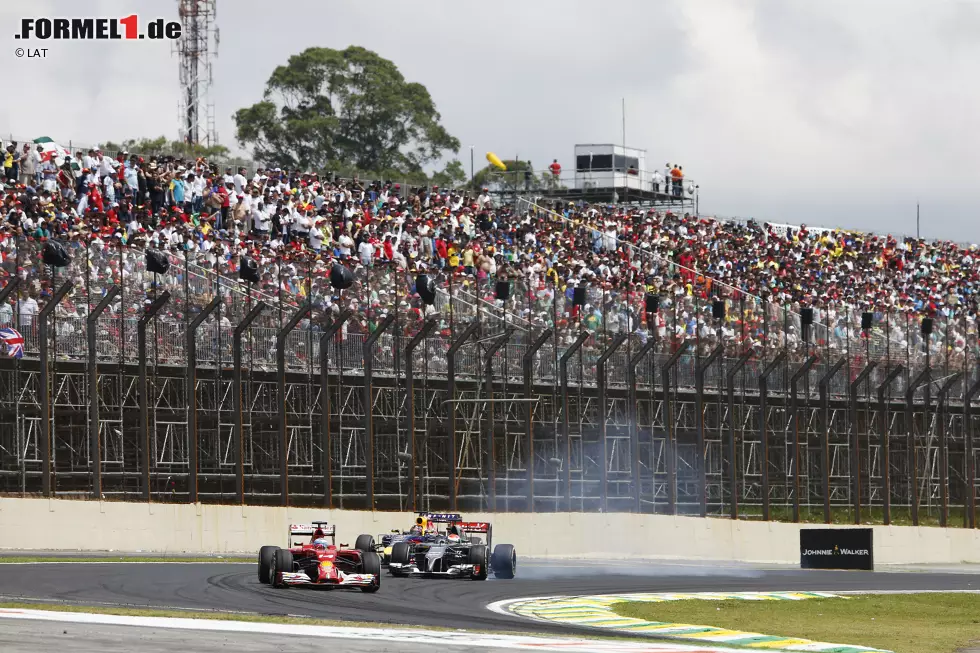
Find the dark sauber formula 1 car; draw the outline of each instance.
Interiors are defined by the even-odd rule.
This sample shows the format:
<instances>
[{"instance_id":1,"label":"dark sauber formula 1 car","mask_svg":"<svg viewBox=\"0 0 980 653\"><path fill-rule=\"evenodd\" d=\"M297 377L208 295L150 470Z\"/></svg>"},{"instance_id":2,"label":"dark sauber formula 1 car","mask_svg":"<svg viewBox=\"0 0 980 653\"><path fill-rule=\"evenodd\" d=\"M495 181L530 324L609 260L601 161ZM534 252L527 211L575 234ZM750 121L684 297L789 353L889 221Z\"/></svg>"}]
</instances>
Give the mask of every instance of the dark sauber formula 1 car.
<instances>
[{"instance_id":1,"label":"dark sauber formula 1 car","mask_svg":"<svg viewBox=\"0 0 980 653\"><path fill-rule=\"evenodd\" d=\"M459 514L429 513L421 515L432 525L446 524L445 530L438 530L421 541L406 540L393 543L389 564L389 572L394 576L438 576L486 580L490 571L498 579L513 579L516 572L517 558L514 546L507 544L498 544L489 556L492 544L492 526L487 522L464 522ZM470 537L471 534L482 534L486 538Z\"/></svg>"},{"instance_id":2,"label":"dark sauber formula 1 car","mask_svg":"<svg viewBox=\"0 0 980 653\"><path fill-rule=\"evenodd\" d=\"M311 524L292 524L289 529L288 549L284 549L274 546L262 546L259 552L259 567L258 574L260 582L278 587L286 587L294 585L310 585L320 587L357 587L366 592L377 592L381 583L381 567L379 555L371 549L348 549L346 544L336 545L336 527L329 525L324 521L316 521ZM372 541L371 535L358 537L358 542ZM310 535L310 540L305 543L297 538Z\"/></svg>"}]
</instances>

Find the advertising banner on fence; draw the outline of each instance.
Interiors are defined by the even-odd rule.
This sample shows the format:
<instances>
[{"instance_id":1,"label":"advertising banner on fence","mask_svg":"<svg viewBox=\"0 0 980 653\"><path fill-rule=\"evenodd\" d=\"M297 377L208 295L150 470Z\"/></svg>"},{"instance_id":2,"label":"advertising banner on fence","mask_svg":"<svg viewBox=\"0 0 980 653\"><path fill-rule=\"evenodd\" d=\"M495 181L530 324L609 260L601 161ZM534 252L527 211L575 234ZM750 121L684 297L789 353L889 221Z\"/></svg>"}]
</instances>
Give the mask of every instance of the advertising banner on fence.
<instances>
[{"instance_id":1,"label":"advertising banner on fence","mask_svg":"<svg viewBox=\"0 0 980 653\"><path fill-rule=\"evenodd\" d=\"M800 530L800 553L801 567L805 569L840 569L873 570L873 530L869 528L805 528Z\"/></svg>"}]
</instances>

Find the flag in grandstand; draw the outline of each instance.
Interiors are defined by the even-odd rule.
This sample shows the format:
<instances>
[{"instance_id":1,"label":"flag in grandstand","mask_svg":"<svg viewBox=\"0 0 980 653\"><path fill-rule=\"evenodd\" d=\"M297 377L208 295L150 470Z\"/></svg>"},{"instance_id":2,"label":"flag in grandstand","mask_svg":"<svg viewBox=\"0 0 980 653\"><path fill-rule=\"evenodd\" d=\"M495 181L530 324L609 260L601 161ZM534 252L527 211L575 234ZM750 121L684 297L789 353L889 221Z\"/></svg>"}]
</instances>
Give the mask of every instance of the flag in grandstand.
<instances>
[{"instance_id":1,"label":"flag in grandstand","mask_svg":"<svg viewBox=\"0 0 980 653\"><path fill-rule=\"evenodd\" d=\"M8 357L18 358L22 358L24 353L24 337L16 330L8 327L0 330L0 339L6 344Z\"/></svg>"},{"instance_id":2,"label":"flag in grandstand","mask_svg":"<svg viewBox=\"0 0 980 653\"><path fill-rule=\"evenodd\" d=\"M66 157L70 155L69 151L48 137L40 137L33 140L36 145L40 145L43 149L40 153L41 162L52 161L55 165L60 167L64 162ZM73 160L73 168L79 168L78 163Z\"/></svg>"}]
</instances>

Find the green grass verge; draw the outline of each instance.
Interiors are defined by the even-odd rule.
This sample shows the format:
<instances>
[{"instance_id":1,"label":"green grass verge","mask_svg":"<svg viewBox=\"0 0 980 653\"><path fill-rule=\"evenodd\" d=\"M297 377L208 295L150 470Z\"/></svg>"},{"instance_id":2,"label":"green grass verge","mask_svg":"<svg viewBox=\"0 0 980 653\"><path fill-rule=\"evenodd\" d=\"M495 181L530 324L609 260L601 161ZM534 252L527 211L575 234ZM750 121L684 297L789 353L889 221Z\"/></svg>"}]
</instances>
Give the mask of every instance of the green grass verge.
<instances>
[{"instance_id":1,"label":"green grass verge","mask_svg":"<svg viewBox=\"0 0 980 653\"><path fill-rule=\"evenodd\" d=\"M180 563L191 562L227 563L247 563L254 564L254 560L240 557L222 557L210 556L188 557L144 556L66 556L62 557L56 556L28 556L0 556L0 564L9 563L47 563L51 562L62 563L88 562L105 563L131 563L154 562Z\"/></svg>"},{"instance_id":2,"label":"green grass verge","mask_svg":"<svg viewBox=\"0 0 980 653\"><path fill-rule=\"evenodd\" d=\"M644 602L627 602L613 605L613 610L619 615L652 621L712 626L769 635L804 638L816 641L872 647L903 653L951 653L980 640L980 594L930 593L924 594L867 595L828 599L811 599L800 601L752 601L740 600L720 601L686 600L656 603Z\"/></svg>"}]
</instances>

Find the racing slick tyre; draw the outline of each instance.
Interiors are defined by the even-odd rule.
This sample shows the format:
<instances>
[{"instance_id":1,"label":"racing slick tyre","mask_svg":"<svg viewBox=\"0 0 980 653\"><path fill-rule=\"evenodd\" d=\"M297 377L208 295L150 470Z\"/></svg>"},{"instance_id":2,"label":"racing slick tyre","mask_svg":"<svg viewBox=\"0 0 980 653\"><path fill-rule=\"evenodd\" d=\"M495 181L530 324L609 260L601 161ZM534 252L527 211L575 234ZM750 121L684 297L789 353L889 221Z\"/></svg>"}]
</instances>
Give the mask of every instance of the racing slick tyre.
<instances>
[{"instance_id":1,"label":"racing slick tyre","mask_svg":"<svg viewBox=\"0 0 980 653\"><path fill-rule=\"evenodd\" d=\"M389 571L393 576L406 575L406 572L400 570L399 568L391 567L391 563L400 564L408 564L410 560L411 548L410 543L406 542L397 542L393 544L389 558Z\"/></svg>"},{"instance_id":2,"label":"racing slick tyre","mask_svg":"<svg viewBox=\"0 0 980 653\"><path fill-rule=\"evenodd\" d=\"M471 546L468 553L468 563L474 566L476 570L470 575L473 580L486 580L488 576L488 557L486 545L479 544Z\"/></svg>"},{"instance_id":3,"label":"racing slick tyre","mask_svg":"<svg viewBox=\"0 0 980 653\"><path fill-rule=\"evenodd\" d=\"M408 564L410 560L410 543L406 542L396 542L392 547L390 558L390 562L398 564Z\"/></svg>"},{"instance_id":4,"label":"racing slick tyre","mask_svg":"<svg viewBox=\"0 0 980 653\"><path fill-rule=\"evenodd\" d=\"M261 583L266 584L270 583L274 552L279 547L273 546L261 546L258 556L259 569L258 567L258 578Z\"/></svg>"},{"instance_id":5,"label":"racing slick tyre","mask_svg":"<svg viewBox=\"0 0 980 653\"><path fill-rule=\"evenodd\" d=\"M517 558L514 546L509 544L500 544L495 547L491 561L491 566L495 577L501 579L512 579L516 576Z\"/></svg>"},{"instance_id":6,"label":"racing slick tyre","mask_svg":"<svg viewBox=\"0 0 980 653\"><path fill-rule=\"evenodd\" d=\"M375 552L375 544L373 536L366 534L362 534L357 537L354 549L364 552Z\"/></svg>"},{"instance_id":7,"label":"racing slick tyre","mask_svg":"<svg viewBox=\"0 0 980 653\"><path fill-rule=\"evenodd\" d=\"M293 572L293 557L291 551L277 548L274 554L271 580L273 585L277 587L286 587L285 583L279 582L279 574L285 572Z\"/></svg>"},{"instance_id":8,"label":"racing slick tyre","mask_svg":"<svg viewBox=\"0 0 980 653\"><path fill-rule=\"evenodd\" d=\"M364 586L360 588L362 592L371 593L377 592L380 588L381 584L381 562L380 557L376 552L362 552L362 573L367 574L374 574L375 580L370 586Z\"/></svg>"}]
</instances>

